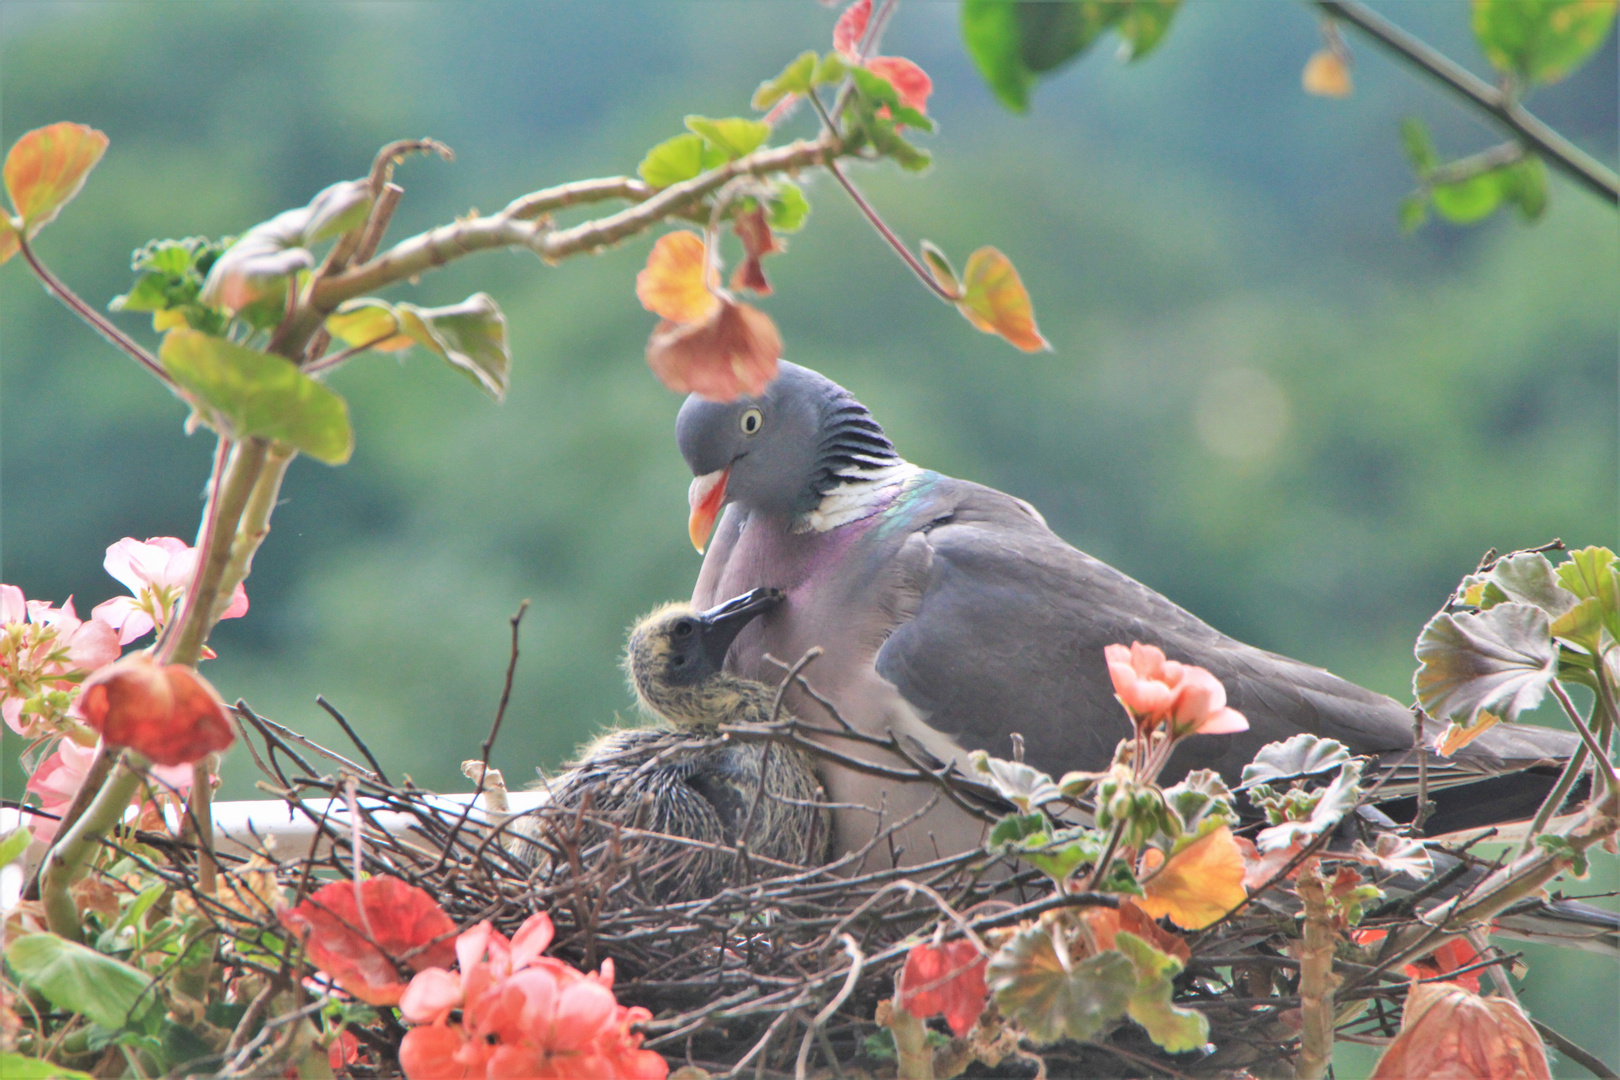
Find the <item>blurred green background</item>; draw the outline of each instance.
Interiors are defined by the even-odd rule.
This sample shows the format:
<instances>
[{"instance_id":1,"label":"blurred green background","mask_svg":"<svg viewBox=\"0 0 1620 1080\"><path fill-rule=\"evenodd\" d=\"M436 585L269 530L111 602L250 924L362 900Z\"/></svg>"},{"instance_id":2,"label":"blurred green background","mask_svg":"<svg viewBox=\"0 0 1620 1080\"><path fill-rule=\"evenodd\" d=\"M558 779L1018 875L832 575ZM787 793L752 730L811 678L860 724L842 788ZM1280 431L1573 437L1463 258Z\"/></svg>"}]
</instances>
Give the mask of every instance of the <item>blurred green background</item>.
<instances>
[{"instance_id":1,"label":"blurred green background","mask_svg":"<svg viewBox=\"0 0 1620 1080\"><path fill-rule=\"evenodd\" d=\"M1304 96L1298 73L1320 38L1309 10L1279 3L1189 4L1159 51L1135 66L1115 63L1109 42L1038 90L1032 115L1016 119L996 107L960 48L954 4L905 4L884 43L934 75L935 169L921 178L881 168L859 177L904 237L933 239L956 257L991 242L1015 259L1055 352L1031 358L977 332L923 291L825 180L812 181L810 224L769 267L788 358L825 370L858 393L911 460L1028 497L1061 534L1238 636L1407 699L1416 631L1483 551L1546 541L1613 544L1617 536L1617 350L1620 244L1616 213L1555 175L1547 219L1398 234L1395 205L1412 183L1395 134L1401 116L1422 114L1451 155L1487 146L1495 134L1354 37L1356 94L1345 102ZM493 715L507 658L508 616L529 597L517 686L495 761L515 783L564 758L592 729L634 712L617 666L626 624L659 601L689 594L699 561L686 540L685 472L670 435L679 400L649 377L640 354L653 321L632 295L648 237L551 269L524 254L477 256L395 295L433 305L489 290L509 316L516 374L502 407L423 356L360 359L331 379L351 401L359 447L346 468L298 461L249 584L250 616L220 626L207 672L224 693L326 742L342 736L312 701L318 691L345 710L394 772L455 790ZM233 234L366 167L382 141L431 134L456 148L458 162L410 161L395 236L564 180L632 171L647 146L680 130L682 115L744 113L753 87L804 48L827 48L835 12L803 0L765 3L6 4L0 8L0 136L66 118L102 128L113 145L80 198L38 244L44 258L98 306L128 286L127 254L150 237ZM212 439L182 434L183 406L47 298L16 259L0 272L0 574L32 598L75 598L81 612L122 590L99 568L105 546L123 536L194 535ZM1620 1061L1615 964L1534 950L1527 1003L1578 1040ZM1608 162L1616 156L1616 47L1613 37L1581 72L1531 99L1536 112ZM1392 6L1402 22L1483 73L1461 1ZM227 763L225 797L252 797L253 765L242 753ZM1615 887L1613 859L1573 892ZM20 789L11 740L4 773L8 794Z\"/></svg>"}]
</instances>

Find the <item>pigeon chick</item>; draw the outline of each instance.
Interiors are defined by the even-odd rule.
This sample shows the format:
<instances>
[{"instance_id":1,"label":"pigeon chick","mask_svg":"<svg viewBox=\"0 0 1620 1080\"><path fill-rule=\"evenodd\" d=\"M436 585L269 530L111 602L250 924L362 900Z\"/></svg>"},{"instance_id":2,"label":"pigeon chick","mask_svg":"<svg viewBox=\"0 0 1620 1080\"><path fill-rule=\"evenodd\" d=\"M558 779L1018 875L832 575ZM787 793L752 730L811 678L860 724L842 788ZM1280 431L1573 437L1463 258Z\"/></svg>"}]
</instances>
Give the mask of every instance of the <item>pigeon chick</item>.
<instances>
[{"instance_id":1,"label":"pigeon chick","mask_svg":"<svg viewBox=\"0 0 1620 1080\"><path fill-rule=\"evenodd\" d=\"M651 901L676 902L712 896L740 876L739 844L747 847L754 876L771 876L824 862L831 831L823 793L807 754L779 744L738 742L721 737L720 725L769 722L776 690L721 670L732 640L745 624L781 601L781 593L761 588L701 613L687 604L667 604L640 620L631 633L624 666L643 709L671 726L612 731L601 736L559 774L540 781L549 803L515 821L508 848L548 878L570 873L559 839L577 847L586 866L610 856L615 847ZM621 833L615 845L612 825L658 834L669 839ZM555 812L589 807L574 837L576 815Z\"/></svg>"}]
</instances>

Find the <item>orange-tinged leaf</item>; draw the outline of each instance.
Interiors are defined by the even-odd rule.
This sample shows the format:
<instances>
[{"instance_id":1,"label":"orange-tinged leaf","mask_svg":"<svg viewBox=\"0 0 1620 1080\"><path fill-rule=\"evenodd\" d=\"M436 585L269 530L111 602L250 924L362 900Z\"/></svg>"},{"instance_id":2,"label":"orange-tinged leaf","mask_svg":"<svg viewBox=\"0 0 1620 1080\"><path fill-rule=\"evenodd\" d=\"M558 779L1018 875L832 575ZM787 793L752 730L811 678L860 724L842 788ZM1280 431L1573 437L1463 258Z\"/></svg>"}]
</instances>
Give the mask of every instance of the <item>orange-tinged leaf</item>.
<instances>
[{"instance_id":1,"label":"orange-tinged leaf","mask_svg":"<svg viewBox=\"0 0 1620 1080\"><path fill-rule=\"evenodd\" d=\"M993 247L982 247L969 256L962 277L963 294L957 305L969 322L982 331L999 335L1025 351L1049 350L1050 346L1036 327L1031 301L1011 260Z\"/></svg>"},{"instance_id":2,"label":"orange-tinged leaf","mask_svg":"<svg viewBox=\"0 0 1620 1080\"><path fill-rule=\"evenodd\" d=\"M653 372L668 388L680 393L696 393L711 400L730 401L742 394L758 395L777 374L782 345L779 332L768 315L746 304L728 300L718 303L712 315L701 322L684 324L665 319L651 334L645 356Z\"/></svg>"},{"instance_id":3,"label":"orange-tinged leaf","mask_svg":"<svg viewBox=\"0 0 1620 1080\"><path fill-rule=\"evenodd\" d=\"M1144 897L1136 902L1144 911L1155 917L1168 916L1176 925L1189 930L1200 929L1214 923L1245 900L1247 895L1243 885L1245 869L1243 858L1229 827L1223 825L1196 840L1174 855L1154 874L1143 883Z\"/></svg>"},{"instance_id":4,"label":"orange-tinged leaf","mask_svg":"<svg viewBox=\"0 0 1620 1080\"><path fill-rule=\"evenodd\" d=\"M1521 1009L1513 1002L1502 997L1484 998L1452 983L1420 983L1413 986L1404 1007L1401 1031L1376 1064L1371 1080L1405 1080L1416 1077L1445 1080L1550 1080L1550 1073L1542 1041Z\"/></svg>"},{"instance_id":5,"label":"orange-tinged leaf","mask_svg":"<svg viewBox=\"0 0 1620 1080\"><path fill-rule=\"evenodd\" d=\"M1341 98L1351 96L1353 85L1349 66L1344 57L1329 49L1322 49L1310 57L1302 72L1302 85L1305 92L1318 96Z\"/></svg>"},{"instance_id":6,"label":"orange-tinged leaf","mask_svg":"<svg viewBox=\"0 0 1620 1080\"><path fill-rule=\"evenodd\" d=\"M866 32L872 9L872 0L855 0L840 16L835 25L833 37L834 48L839 53L853 59L858 55L859 45Z\"/></svg>"},{"instance_id":7,"label":"orange-tinged leaf","mask_svg":"<svg viewBox=\"0 0 1620 1080\"><path fill-rule=\"evenodd\" d=\"M101 158L108 144L107 135L82 124L62 122L28 132L12 146L6 157L3 172L5 187L26 234L31 236L55 217L60 208L77 194L88 174Z\"/></svg>"},{"instance_id":8,"label":"orange-tinged leaf","mask_svg":"<svg viewBox=\"0 0 1620 1080\"><path fill-rule=\"evenodd\" d=\"M888 81L897 93L902 104L921 113L926 113L926 104L933 88L932 80L921 67L910 60L900 57L879 56L871 59L866 65L868 70Z\"/></svg>"},{"instance_id":9,"label":"orange-tinged leaf","mask_svg":"<svg viewBox=\"0 0 1620 1080\"><path fill-rule=\"evenodd\" d=\"M680 324L700 323L713 315L721 303L707 282L710 276L707 251L702 238L696 233L682 230L666 234L657 241L649 255L646 266L636 277L637 296L644 307L665 319Z\"/></svg>"},{"instance_id":10,"label":"orange-tinged leaf","mask_svg":"<svg viewBox=\"0 0 1620 1080\"><path fill-rule=\"evenodd\" d=\"M1159 926L1133 899L1127 896L1122 898L1118 908L1095 907L1083 909L1081 919L1091 934L1097 952L1115 948L1115 936L1122 931L1132 933L1146 941L1159 951L1186 963L1191 957L1190 948L1180 936Z\"/></svg>"},{"instance_id":11,"label":"orange-tinged leaf","mask_svg":"<svg viewBox=\"0 0 1620 1080\"><path fill-rule=\"evenodd\" d=\"M1435 748L1437 753L1445 758L1451 756L1501 721L1501 717L1482 708L1471 723L1459 723L1454 720L1442 734Z\"/></svg>"},{"instance_id":12,"label":"orange-tinged leaf","mask_svg":"<svg viewBox=\"0 0 1620 1080\"><path fill-rule=\"evenodd\" d=\"M0 213L0 264L4 264L19 250L18 234L8 215Z\"/></svg>"}]
</instances>

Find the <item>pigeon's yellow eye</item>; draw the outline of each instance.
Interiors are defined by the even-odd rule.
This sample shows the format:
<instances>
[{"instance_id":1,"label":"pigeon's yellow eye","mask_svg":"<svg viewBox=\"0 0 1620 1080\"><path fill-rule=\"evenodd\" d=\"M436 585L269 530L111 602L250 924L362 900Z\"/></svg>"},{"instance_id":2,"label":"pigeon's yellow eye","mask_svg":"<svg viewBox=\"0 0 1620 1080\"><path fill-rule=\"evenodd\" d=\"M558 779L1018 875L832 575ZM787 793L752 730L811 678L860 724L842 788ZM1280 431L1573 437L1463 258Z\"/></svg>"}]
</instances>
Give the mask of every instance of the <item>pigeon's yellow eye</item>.
<instances>
[{"instance_id":1,"label":"pigeon's yellow eye","mask_svg":"<svg viewBox=\"0 0 1620 1080\"><path fill-rule=\"evenodd\" d=\"M759 408L750 408L741 413L740 424L742 432L747 435L753 435L759 431L763 422L763 416Z\"/></svg>"}]
</instances>

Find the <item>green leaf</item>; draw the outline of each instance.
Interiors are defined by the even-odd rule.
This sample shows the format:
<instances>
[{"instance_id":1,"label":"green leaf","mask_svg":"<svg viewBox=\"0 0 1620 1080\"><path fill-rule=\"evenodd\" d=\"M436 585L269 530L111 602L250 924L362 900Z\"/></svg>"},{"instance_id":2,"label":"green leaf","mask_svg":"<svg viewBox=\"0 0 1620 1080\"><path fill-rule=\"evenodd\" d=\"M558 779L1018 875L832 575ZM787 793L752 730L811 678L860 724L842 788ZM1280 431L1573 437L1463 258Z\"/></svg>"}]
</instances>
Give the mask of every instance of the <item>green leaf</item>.
<instances>
[{"instance_id":1,"label":"green leaf","mask_svg":"<svg viewBox=\"0 0 1620 1080\"><path fill-rule=\"evenodd\" d=\"M1035 84L1035 75L1025 64L1021 56L1021 36L1017 5L1000 0L964 0L961 9L961 32L968 52L985 81L997 98L1013 112L1027 112L1030 92Z\"/></svg>"},{"instance_id":2,"label":"green leaf","mask_svg":"<svg viewBox=\"0 0 1620 1080\"><path fill-rule=\"evenodd\" d=\"M1472 28L1488 60L1501 71L1513 73L1531 84L1558 81L1579 66L1601 45L1615 19L1616 0L1472 0Z\"/></svg>"},{"instance_id":3,"label":"green leaf","mask_svg":"<svg viewBox=\"0 0 1620 1080\"><path fill-rule=\"evenodd\" d=\"M1501 170L1491 170L1451 183L1433 185L1431 192L1432 204L1436 212L1454 224L1471 224L1490 216L1500 205L1503 195Z\"/></svg>"},{"instance_id":4,"label":"green leaf","mask_svg":"<svg viewBox=\"0 0 1620 1080\"><path fill-rule=\"evenodd\" d=\"M1552 565L1541 553L1521 551L1498 560L1487 573L1465 577L1458 590L1469 604L1488 609L1498 603L1510 601L1531 604L1547 612L1549 618L1555 619L1575 606L1577 598L1559 584Z\"/></svg>"},{"instance_id":5,"label":"green leaf","mask_svg":"<svg viewBox=\"0 0 1620 1080\"><path fill-rule=\"evenodd\" d=\"M25 828L18 828L13 830L0 840L0 866L6 866L20 858L27 849L32 841L32 836L29 830Z\"/></svg>"},{"instance_id":6,"label":"green leaf","mask_svg":"<svg viewBox=\"0 0 1620 1080\"><path fill-rule=\"evenodd\" d=\"M976 773L986 776L999 793L1026 814L1032 813L1044 804L1059 799L1060 794L1049 775L1026 764L992 757L983 751L973 751L969 756L970 765Z\"/></svg>"},{"instance_id":7,"label":"green leaf","mask_svg":"<svg viewBox=\"0 0 1620 1080\"><path fill-rule=\"evenodd\" d=\"M786 66L776 77L762 82L754 94L750 104L754 109L762 111L770 109L786 96L808 94L812 87L815 75L819 69L817 54L813 50L804 52Z\"/></svg>"},{"instance_id":8,"label":"green leaf","mask_svg":"<svg viewBox=\"0 0 1620 1080\"><path fill-rule=\"evenodd\" d=\"M1180 961L1161 952L1142 938L1127 931L1118 931L1113 946L1130 961L1135 970L1135 989L1128 995L1127 1014L1145 1029L1156 1044L1170 1053L1182 1053L1199 1049L1209 1040L1209 1022L1200 1012L1175 1006L1172 1001L1173 979L1184 967Z\"/></svg>"},{"instance_id":9,"label":"green leaf","mask_svg":"<svg viewBox=\"0 0 1620 1080\"><path fill-rule=\"evenodd\" d=\"M1401 121L1399 130L1403 148L1418 178L1422 179L1441 162L1427 126L1422 119L1416 116L1408 116Z\"/></svg>"},{"instance_id":10,"label":"green leaf","mask_svg":"<svg viewBox=\"0 0 1620 1080\"><path fill-rule=\"evenodd\" d=\"M1343 764L1332 782L1318 796L1314 792L1309 814L1302 819L1286 820L1261 831L1254 841L1261 852L1281 850L1294 843L1304 844L1337 825L1355 806L1360 797L1361 760L1351 759Z\"/></svg>"},{"instance_id":11,"label":"green leaf","mask_svg":"<svg viewBox=\"0 0 1620 1080\"><path fill-rule=\"evenodd\" d=\"M1607 548L1592 546L1569 553L1568 559L1557 567L1555 572L1562 587L1583 601L1595 601L1597 621L1615 638L1620 639L1620 569L1614 552ZM1594 612L1589 606L1582 618L1590 618Z\"/></svg>"},{"instance_id":12,"label":"green leaf","mask_svg":"<svg viewBox=\"0 0 1620 1080\"><path fill-rule=\"evenodd\" d=\"M1008 844L1018 843L1031 836L1044 834L1047 827L1047 821L1042 813L1031 814L1010 814L1000 819L993 828L988 839L989 846L993 849Z\"/></svg>"},{"instance_id":13,"label":"green leaf","mask_svg":"<svg viewBox=\"0 0 1620 1080\"><path fill-rule=\"evenodd\" d=\"M23 980L40 991L58 1009L81 1014L102 1027L118 1030L159 1002L147 992L153 980L142 971L86 947L49 933L34 933L17 938L6 951L5 959Z\"/></svg>"},{"instance_id":14,"label":"green leaf","mask_svg":"<svg viewBox=\"0 0 1620 1080\"><path fill-rule=\"evenodd\" d=\"M892 108L899 108L901 104L898 93L888 80L864 68L851 68L849 73L859 94L875 107L879 105L886 105Z\"/></svg>"},{"instance_id":15,"label":"green leaf","mask_svg":"<svg viewBox=\"0 0 1620 1080\"><path fill-rule=\"evenodd\" d=\"M398 315L393 305L381 300L367 297L346 301L325 320L324 326L333 337L351 348L367 346L378 351L396 351L414 343L414 339L402 332Z\"/></svg>"},{"instance_id":16,"label":"green leaf","mask_svg":"<svg viewBox=\"0 0 1620 1080\"><path fill-rule=\"evenodd\" d=\"M177 329L167 334L159 353L164 367L179 385L223 422L233 438L260 436L280 440L329 465L347 462L353 450L353 435L344 398L303 373L288 359L251 349L189 329Z\"/></svg>"},{"instance_id":17,"label":"green leaf","mask_svg":"<svg viewBox=\"0 0 1620 1080\"><path fill-rule=\"evenodd\" d=\"M1588 860L1583 850L1575 848L1568 838L1561 835L1549 834L1536 836L1535 841L1537 845L1553 855L1570 861L1572 875L1578 879L1583 879L1588 876L1589 867Z\"/></svg>"},{"instance_id":18,"label":"green leaf","mask_svg":"<svg viewBox=\"0 0 1620 1080\"><path fill-rule=\"evenodd\" d=\"M91 1074L66 1068L51 1062L14 1053L0 1051L0 1076L8 1080L92 1080Z\"/></svg>"},{"instance_id":19,"label":"green leaf","mask_svg":"<svg viewBox=\"0 0 1620 1080\"><path fill-rule=\"evenodd\" d=\"M1538 157L1530 156L1504 170L1502 178L1504 198L1516 205L1524 222L1533 222L1539 219L1545 211L1549 198L1545 166Z\"/></svg>"},{"instance_id":20,"label":"green leaf","mask_svg":"<svg viewBox=\"0 0 1620 1080\"><path fill-rule=\"evenodd\" d=\"M1237 816L1233 807L1233 798L1230 790L1218 773L1207 769L1190 771L1178 784L1163 790L1164 798L1186 828L1197 833L1203 823L1217 818L1235 824Z\"/></svg>"},{"instance_id":21,"label":"green leaf","mask_svg":"<svg viewBox=\"0 0 1620 1080\"><path fill-rule=\"evenodd\" d=\"M1082 827L1075 827L1059 831L1049 836L1043 832L1027 836L1019 846L1019 856L1060 884L1068 879L1079 866L1095 863L1100 856L1105 840L1099 831Z\"/></svg>"},{"instance_id":22,"label":"green leaf","mask_svg":"<svg viewBox=\"0 0 1620 1080\"><path fill-rule=\"evenodd\" d=\"M497 401L503 398L509 384L511 362L505 317L492 297L480 291L458 305L428 309L401 302L396 308L402 330L420 344L436 353L479 385Z\"/></svg>"},{"instance_id":23,"label":"green leaf","mask_svg":"<svg viewBox=\"0 0 1620 1080\"><path fill-rule=\"evenodd\" d=\"M1070 957L1067 947L1060 954L1047 926L1038 923L1020 930L997 951L986 967L986 983L1003 1015L1021 1025L1033 1040L1044 1045L1064 1039L1086 1040L1100 1034L1123 1016L1136 985L1135 969L1129 958L1111 949L1077 962Z\"/></svg>"},{"instance_id":24,"label":"green leaf","mask_svg":"<svg viewBox=\"0 0 1620 1080\"><path fill-rule=\"evenodd\" d=\"M1158 46L1166 34L1180 4L1180 0L1135 0L1128 4L1116 27L1123 41L1123 55L1126 60L1134 62L1142 58Z\"/></svg>"},{"instance_id":25,"label":"green leaf","mask_svg":"<svg viewBox=\"0 0 1620 1080\"><path fill-rule=\"evenodd\" d=\"M697 134L683 133L653 147L638 166L638 174L650 185L656 188L664 188L695 177L726 162L727 158L724 153L711 147Z\"/></svg>"},{"instance_id":26,"label":"green leaf","mask_svg":"<svg viewBox=\"0 0 1620 1080\"><path fill-rule=\"evenodd\" d=\"M1431 717L1470 725L1480 710L1492 711L1511 723L1521 711L1537 707L1556 671L1557 653L1551 638L1547 612L1531 604L1506 602L1480 613L1456 615L1445 613L1435 616L1419 635L1415 652L1421 663L1413 679L1417 699Z\"/></svg>"},{"instance_id":27,"label":"green leaf","mask_svg":"<svg viewBox=\"0 0 1620 1080\"><path fill-rule=\"evenodd\" d=\"M811 81L814 86L828 85L842 81L849 73L850 67L840 54L835 50L827 53L817 62Z\"/></svg>"},{"instance_id":28,"label":"green leaf","mask_svg":"<svg viewBox=\"0 0 1620 1080\"><path fill-rule=\"evenodd\" d=\"M785 233L797 232L802 227L810 211L810 205L799 186L789 181L776 181L774 192L769 199L769 224L774 231Z\"/></svg>"},{"instance_id":29,"label":"green leaf","mask_svg":"<svg viewBox=\"0 0 1620 1080\"><path fill-rule=\"evenodd\" d=\"M1337 741L1302 732L1286 740L1267 744L1258 751L1253 761L1244 767L1240 787L1247 788L1260 783L1272 783L1320 773L1349 761L1350 755L1345 745Z\"/></svg>"},{"instance_id":30,"label":"green leaf","mask_svg":"<svg viewBox=\"0 0 1620 1080\"><path fill-rule=\"evenodd\" d=\"M347 232L364 224L370 213L373 201L368 180L351 180L336 183L319 192L306 207L309 217L303 228L302 237L305 243L312 243Z\"/></svg>"},{"instance_id":31,"label":"green leaf","mask_svg":"<svg viewBox=\"0 0 1620 1080\"><path fill-rule=\"evenodd\" d=\"M735 159L747 155L764 144L770 135L770 126L761 121L738 117L715 119L690 114L684 121L689 130L703 138L709 146L725 155L727 159Z\"/></svg>"}]
</instances>

